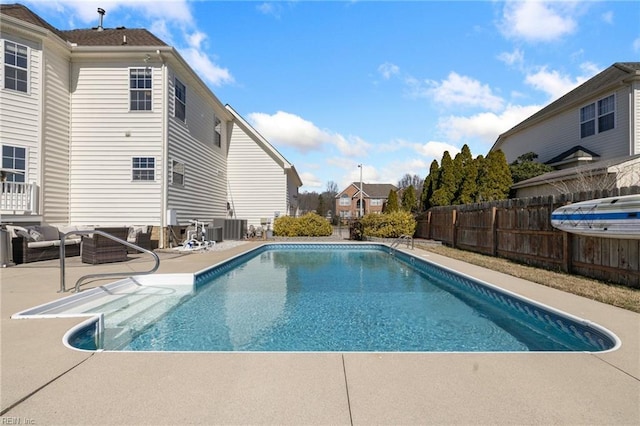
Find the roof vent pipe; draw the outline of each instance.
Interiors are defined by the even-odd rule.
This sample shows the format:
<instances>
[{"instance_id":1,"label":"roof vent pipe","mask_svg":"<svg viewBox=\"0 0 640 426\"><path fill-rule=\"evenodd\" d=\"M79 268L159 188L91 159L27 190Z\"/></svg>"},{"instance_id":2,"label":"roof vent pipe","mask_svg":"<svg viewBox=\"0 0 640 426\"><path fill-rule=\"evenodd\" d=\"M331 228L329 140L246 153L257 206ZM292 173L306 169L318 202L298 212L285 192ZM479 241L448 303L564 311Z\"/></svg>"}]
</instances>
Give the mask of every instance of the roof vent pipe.
<instances>
[{"instance_id":1,"label":"roof vent pipe","mask_svg":"<svg viewBox=\"0 0 640 426\"><path fill-rule=\"evenodd\" d=\"M97 11L100 16L99 21L99 25L97 29L99 31L103 31L103 21L105 13L106 13L104 9L100 8L98 8Z\"/></svg>"}]
</instances>

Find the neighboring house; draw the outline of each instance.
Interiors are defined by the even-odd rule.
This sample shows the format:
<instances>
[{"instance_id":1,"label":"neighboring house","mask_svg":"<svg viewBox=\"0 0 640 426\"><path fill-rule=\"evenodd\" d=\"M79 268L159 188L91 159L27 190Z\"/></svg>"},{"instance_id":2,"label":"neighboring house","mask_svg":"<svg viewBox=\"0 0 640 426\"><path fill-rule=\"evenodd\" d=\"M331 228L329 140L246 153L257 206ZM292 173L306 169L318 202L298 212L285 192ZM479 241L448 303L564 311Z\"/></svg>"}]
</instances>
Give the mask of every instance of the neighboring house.
<instances>
[{"instance_id":1,"label":"neighboring house","mask_svg":"<svg viewBox=\"0 0 640 426\"><path fill-rule=\"evenodd\" d=\"M538 155L538 161L560 168L567 168L594 161L599 161L640 154L640 61L614 64L514 127L499 136L491 150L502 149L509 164L525 153L534 152Z\"/></svg>"},{"instance_id":2,"label":"neighboring house","mask_svg":"<svg viewBox=\"0 0 640 426\"><path fill-rule=\"evenodd\" d=\"M525 153L533 152L538 155L538 161L552 166L559 170L513 185L517 197L557 194L558 189L570 182L574 185L587 175L607 173L608 179L618 186L639 185L638 180L633 181L639 164L633 160L640 152L640 61L614 64L506 132L500 135L491 150L503 150L509 164ZM611 173L621 175L611 177ZM594 182L599 179L590 177Z\"/></svg>"},{"instance_id":3,"label":"neighboring house","mask_svg":"<svg viewBox=\"0 0 640 426\"><path fill-rule=\"evenodd\" d=\"M191 219L209 220L228 217L227 158L234 117L176 51L145 29L103 28L101 14L98 28L66 31L55 29L23 5L0 5L0 48L3 52L2 81L0 91L0 139L2 146L3 181L0 208L3 223L54 223L103 226L150 225L164 229L169 225L188 225ZM161 232L159 244L164 247L165 232ZM234 170L243 167L236 160Z\"/></svg>"},{"instance_id":4,"label":"neighboring house","mask_svg":"<svg viewBox=\"0 0 640 426\"><path fill-rule=\"evenodd\" d=\"M263 225L265 221L271 224L275 218L281 216L298 216L298 188L302 186L302 182L294 166L285 159L276 149L234 110L231 106L227 105L227 109L233 116L233 122L227 160L228 188L230 211L233 217L247 219L247 225L257 227Z\"/></svg>"},{"instance_id":5,"label":"neighboring house","mask_svg":"<svg viewBox=\"0 0 640 426\"><path fill-rule=\"evenodd\" d=\"M335 215L343 219L353 219L361 217L360 201L361 197L362 199L362 216L371 213L381 213L391 191L398 191L397 187L391 184L372 184L362 183L362 197L360 196L360 182L353 182L335 196Z\"/></svg>"}]
</instances>

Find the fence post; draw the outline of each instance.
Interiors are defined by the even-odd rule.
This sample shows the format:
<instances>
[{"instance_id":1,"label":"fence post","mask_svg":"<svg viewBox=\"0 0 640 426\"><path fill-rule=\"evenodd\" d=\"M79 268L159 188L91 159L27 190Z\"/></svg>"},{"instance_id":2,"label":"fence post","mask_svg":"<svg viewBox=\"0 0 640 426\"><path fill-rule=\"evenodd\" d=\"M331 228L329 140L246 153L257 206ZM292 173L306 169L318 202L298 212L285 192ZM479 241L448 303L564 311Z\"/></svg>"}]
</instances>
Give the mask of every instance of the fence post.
<instances>
[{"instance_id":1,"label":"fence post","mask_svg":"<svg viewBox=\"0 0 640 426\"><path fill-rule=\"evenodd\" d=\"M495 206L491 208L491 218L492 252L492 256L497 256L498 240L497 223L496 219L497 215L497 209Z\"/></svg>"},{"instance_id":2,"label":"fence post","mask_svg":"<svg viewBox=\"0 0 640 426\"><path fill-rule=\"evenodd\" d=\"M457 228L456 224L457 220L457 210L453 208L452 213L451 233L452 237L452 247L456 249L456 234Z\"/></svg>"},{"instance_id":3,"label":"fence post","mask_svg":"<svg viewBox=\"0 0 640 426\"><path fill-rule=\"evenodd\" d=\"M562 268L563 272L567 273L571 273L572 269L572 255L573 257L572 248L572 242L573 238L571 233L563 231L563 246L562 257L563 255L562 264Z\"/></svg>"},{"instance_id":4,"label":"fence post","mask_svg":"<svg viewBox=\"0 0 640 426\"><path fill-rule=\"evenodd\" d=\"M427 239L431 239L431 226L432 212L429 210L427 213L427 222L426 237Z\"/></svg>"}]
</instances>

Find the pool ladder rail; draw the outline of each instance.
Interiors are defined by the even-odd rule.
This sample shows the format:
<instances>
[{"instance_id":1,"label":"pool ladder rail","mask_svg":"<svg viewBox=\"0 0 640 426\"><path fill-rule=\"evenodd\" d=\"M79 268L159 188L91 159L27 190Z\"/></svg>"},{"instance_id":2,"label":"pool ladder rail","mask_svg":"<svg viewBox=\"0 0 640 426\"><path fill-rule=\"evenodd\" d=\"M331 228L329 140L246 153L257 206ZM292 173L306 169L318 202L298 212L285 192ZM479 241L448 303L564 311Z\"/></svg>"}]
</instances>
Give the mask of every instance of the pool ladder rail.
<instances>
[{"instance_id":1,"label":"pool ladder rail","mask_svg":"<svg viewBox=\"0 0 640 426\"><path fill-rule=\"evenodd\" d=\"M391 244L390 247L393 248L398 248L398 246L404 242L408 248L414 249L414 240L413 236L407 234L403 234L395 239Z\"/></svg>"},{"instance_id":2,"label":"pool ladder rail","mask_svg":"<svg viewBox=\"0 0 640 426\"><path fill-rule=\"evenodd\" d=\"M66 292L65 281L65 240L68 235L82 235L97 234L115 241L126 246L151 255L155 262L154 267L148 271L136 272L135 275L146 275L151 274L157 271L160 265L160 261L159 257L156 253L102 231L98 230L78 230L65 233L61 238L60 247L60 286L59 293ZM131 275L131 271L126 272L100 273L84 275L78 279L74 288L76 293L79 292L79 287L84 280L91 278L118 277L127 277Z\"/></svg>"}]
</instances>

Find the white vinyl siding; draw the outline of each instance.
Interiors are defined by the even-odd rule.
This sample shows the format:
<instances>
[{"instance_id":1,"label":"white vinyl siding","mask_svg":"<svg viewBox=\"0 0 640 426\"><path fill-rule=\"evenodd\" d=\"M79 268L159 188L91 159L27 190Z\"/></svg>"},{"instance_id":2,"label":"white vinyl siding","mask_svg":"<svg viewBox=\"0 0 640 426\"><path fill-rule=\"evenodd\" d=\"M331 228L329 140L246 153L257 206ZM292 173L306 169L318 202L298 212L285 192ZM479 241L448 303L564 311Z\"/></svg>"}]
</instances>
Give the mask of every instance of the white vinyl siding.
<instances>
[{"instance_id":1,"label":"white vinyl siding","mask_svg":"<svg viewBox=\"0 0 640 426\"><path fill-rule=\"evenodd\" d=\"M287 177L285 171L281 165L237 124L234 124L229 149L228 161L229 185L236 217L248 220L247 225L260 226L262 218L268 218L273 221L275 211L279 212L281 216L288 214L287 195Z\"/></svg>"},{"instance_id":2,"label":"white vinyl siding","mask_svg":"<svg viewBox=\"0 0 640 426\"><path fill-rule=\"evenodd\" d=\"M629 155L633 155L640 154L640 81L634 81L631 86L629 95L630 101L630 107L632 110L632 114L635 118L632 122L631 134L629 151Z\"/></svg>"},{"instance_id":3,"label":"white vinyl siding","mask_svg":"<svg viewBox=\"0 0 640 426\"><path fill-rule=\"evenodd\" d=\"M600 155L600 160L604 160L629 155L629 87L623 87L614 93L605 93L595 97L592 101L556 114L539 123L532 125L505 139L500 146L510 164L520 155L532 151L539 155L538 161L545 162L574 147L580 145ZM596 103L597 110L597 101L607 97L611 94L615 95L615 121L613 129L598 133L596 128L595 134L586 138L581 138L580 129L580 111L582 107L590 103ZM598 115L596 110L596 120Z\"/></svg>"},{"instance_id":4,"label":"white vinyl siding","mask_svg":"<svg viewBox=\"0 0 640 426\"><path fill-rule=\"evenodd\" d=\"M70 182L69 159L70 151L69 128L70 124L69 57L68 52L56 51L50 48L45 50L44 61L44 85L47 95L43 100L43 154L45 161L43 161L42 206L43 221L49 223L69 223L69 188Z\"/></svg>"},{"instance_id":5,"label":"white vinyl siding","mask_svg":"<svg viewBox=\"0 0 640 426\"><path fill-rule=\"evenodd\" d=\"M42 152L40 143L42 127L41 107L42 93L42 46L38 43L18 38L11 38L10 42L28 46L29 78L29 93L6 89L3 82L0 105L0 141L6 145L23 147L27 149L27 160L25 178L25 182L41 185L40 165ZM5 45L7 35L3 34L2 45L3 50Z\"/></svg>"},{"instance_id":6,"label":"white vinyl siding","mask_svg":"<svg viewBox=\"0 0 640 426\"><path fill-rule=\"evenodd\" d=\"M177 159L184 164L184 168L190 172L182 185L169 184L167 191L167 208L175 210L178 223L187 225L189 220L197 219L209 222L216 218L226 217L227 190L227 164L224 150L213 146L214 118L216 106L209 95L201 93L195 86L189 86L189 97L186 106L187 125L175 117L175 102L171 103L168 126L168 158ZM170 68L168 81L170 85L169 92L174 94L176 77ZM225 128L223 124L222 129L222 141L226 139ZM178 76L180 81L185 81Z\"/></svg>"},{"instance_id":7,"label":"white vinyl siding","mask_svg":"<svg viewBox=\"0 0 640 426\"><path fill-rule=\"evenodd\" d=\"M129 71L131 64L127 62L78 62L72 64L71 86L72 90L72 119L71 132L73 143L71 158L72 173L70 191L71 222L76 224L99 225L122 225L141 224L160 225L163 212L161 207L163 172L165 166L162 162L163 131L162 102L162 71L160 65L151 67L152 83L152 110L141 113L132 113L129 109ZM132 181L132 159L134 157L155 157L155 181Z\"/></svg>"}]
</instances>

